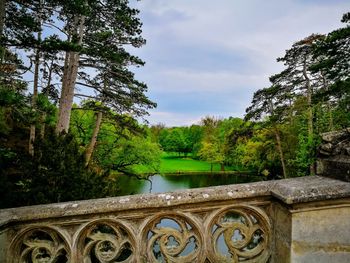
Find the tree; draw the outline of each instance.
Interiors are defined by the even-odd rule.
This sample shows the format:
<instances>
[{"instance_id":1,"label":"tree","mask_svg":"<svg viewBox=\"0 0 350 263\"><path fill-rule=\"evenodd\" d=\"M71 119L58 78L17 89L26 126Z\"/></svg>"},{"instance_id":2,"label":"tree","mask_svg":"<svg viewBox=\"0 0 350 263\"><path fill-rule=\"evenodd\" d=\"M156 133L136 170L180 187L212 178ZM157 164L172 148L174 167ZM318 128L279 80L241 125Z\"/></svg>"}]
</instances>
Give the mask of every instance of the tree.
<instances>
[{"instance_id":1,"label":"tree","mask_svg":"<svg viewBox=\"0 0 350 263\"><path fill-rule=\"evenodd\" d=\"M136 16L138 11L128 6L128 1L106 0L95 2L87 2L79 8L76 6L70 7L69 12L78 8L79 13L66 13L66 26L68 29L68 40L75 46L77 50L66 52L62 83L62 87L59 110L59 116L56 128L57 132L68 131L71 110L73 102L74 90L77 79L82 80L79 84L96 90L101 93L102 97L107 98L111 95L111 89L106 89L104 83L106 78L110 79L113 74L113 80L117 79L128 79L130 75L126 68L131 65L143 65L142 61L136 57L130 55L122 46L129 45L136 47L140 47L145 42L140 35L141 31L141 23ZM79 68L85 69L92 68L97 72L97 76L91 80L90 76L81 72L78 72ZM139 84L138 88L140 92L144 92L146 88L144 84L141 90ZM128 84L134 85L133 81L129 81ZM122 93L122 87L118 91Z\"/></svg>"},{"instance_id":2,"label":"tree","mask_svg":"<svg viewBox=\"0 0 350 263\"><path fill-rule=\"evenodd\" d=\"M114 148L112 149L108 158L98 159L103 156L107 153L101 147L97 156L98 162L106 169L123 173L131 176L139 174L138 168L142 167L146 168L147 173L153 174L159 172L160 160L160 156L161 152L157 145L151 142L147 139L137 136L132 136L127 139L120 139L118 143L114 144Z\"/></svg>"},{"instance_id":3,"label":"tree","mask_svg":"<svg viewBox=\"0 0 350 263\"><path fill-rule=\"evenodd\" d=\"M45 54L51 53L61 49L64 44L52 30L45 30L50 26L54 20L53 16L55 12L64 2L60 3L54 0L31 0L27 1L7 1L1 4L1 11L4 15L2 21L2 28L3 28L1 41L2 51L1 59L3 66L7 56L12 47L21 50L27 57L26 61L30 64L24 69L31 72L33 67L33 92L31 100L32 114L33 116L30 130L28 147L30 155L34 155L34 150L33 143L35 138L36 128L39 121L45 119L44 117L39 117L37 113L37 103L39 91L40 66L42 62L41 58ZM44 38L42 33L45 29Z\"/></svg>"},{"instance_id":4,"label":"tree","mask_svg":"<svg viewBox=\"0 0 350 263\"><path fill-rule=\"evenodd\" d=\"M196 158L200 149L203 136L203 127L202 127L199 125L194 125L194 124L189 127L190 128L185 129L185 135L187 142L189 150L190 151L191 151L193 159L194 158Z\"/></svg>"},{"instance_id":5,"label":"tree","mask_svg":"<svg viewBox=\"0 0 350 263\"><path fill-rule=\"evenodd\" d=\"M86 165L88 165L96 144L101 125L105 121L113 122L117 125L120 125L122 130L125 127L127 127L132 131L136 133L141 131L137 123L133 118L136 114L136 117L139 117L146 113L142 107L154 104L138 89L136 90L141 93L137 96L131 92L130 93L124 92L124 94L120 93L118 97L114 100L111 98L103 100L100 102L93 100L89 100L84 102L82 109L89 110L93 110L96 114L96 119L90 141L85 151ZM133 114L135 115L131 117L126 116ZM116 107L118 101L121 103ZM106 104L110 104L110 107L106 106ZM114 110L116 111L111 110L112 106ZM121 106L123 109L122 111Z\"/></svg>"},{"instance_id":6,"label":"tree","mask_svg":"<svg viewBox=\"0 0 350 263\"><path fill-rule=\"evenodd\" d=\"M176 152L180 155L182 153L186 152L186 142L184 134L182 129L178 127L174 127L176 128L169 129L166 133L163 133L163 137L165 134L165 138L162 138L160 141L162 148L167 152Z\"/></svg>"},{"instance_id":7,"label":"tree","mask_svg":"<svg viewBox=\"0 0 350 263\"><path fill-rule=\"evenodd\" d=\"M34 67L33 91L32 102L31 101L32 106L32 110L35 112L37 104L38 94L39 79L40 61L40 53L41 51L38 45L35 50ZM37 42L40 44L42 40L42 30L41 25L44 19L43 16L43 9L42 7L44 3L40 0L39 5L37 10L38 16L39 29L37 33ZM33 156L34 154L34 144L36 128L35 124L31 124L30 130L29 143L28 150L29 148L29 154Z\"/></svg>"},{"instance_id":8,"label":"tree","mask_svg":"<svg viewBox=\"0 0 350 263\"><path fill-rule=\"evenodd\" d=\"M1 184L0 191L2 197L0 203L0 207L5 207L25 205L99 197L110 194L109 181L105 178L85 169L84 164L84 158L71 133L64 136L56 136L53 128L55 112L56 108L40 93L37 102L37 107L40 112L43 107L47 114L47 118L46 122L48 126L47 132L45 138L37 137L34 143L35 150L33 156L29 155L27 145L28 135L28 131L31 121L30 97L24 92L21 94L8 87L0 87L0 135L1 138L0 143L0 180Z\"/></svg>"},{"instance_id":9,"label":"tree","mask_svg":"<svg viewBox=\"0 0 350 263\"><path fill-rule=\"evenodd\" d=\"M159 124L153 125L150 127L150 131L152 138L151 137L152 142L159 143L160 137L161 132L165 129L165 124L161 123L157 123Z\"/></svg>"},{"instance_id":10,"label":"tree","mask_svg":"<svg viewBox=\"0 0 350 263\"><path fill-rule=\"evenodd\" d=\"M218 128L221 122L222 121L212 116L207 116L201 120L201 125L202 123L204 133L203 137L202 146L199 152L199 156L203 159L210 162L211 164L215 162L220 163L221 167L221 171L225 171L224 162L225 159L224 154L224 141L219 135L219 130ZM211 167L212 170L212 164Z\"/></svg>"},{"instance_id":11,"label":"tree","mask_svg":"<svg viewBox=\"0 0 350 263\"><path fill-rule=\"evenodd\" d=\"M241 120L241 124L229 130L226 135L225 142L225 161L230 165L237 166L241 167L243 163L242 160L244 146L253 135L253 128L254 130L253 124L249 121L245 121Z\"/></svg>"},{"instance_id":12,"label":"tree","mask_svg":"<svg viewBox=\"0 0 350 263\"><path fill-rule=\"evenodd\" d=\"M299 96L305 96L307 99L307 109L306 109L308 116L308 140L310 144L314 144L314 124L313 101L313 93L324 84L322 81L322 76L314 73L311 68L315 61L313 54L313 47L316 42L323 38L323 36L313 34L308 37L293 44L291 49L287 50L285 56L276 60L279 61L284 62L286 69L280 74L271 77L270 79L273 84L278 87L293 100ZM314 175L315 171L314 163L310 164L310 173Z\"/></svg>"},{"instance_id":13,"label":"tree","mask_svg":"<svg viewBox=\"0 0 350 263\"><path fill-rule=\"evenodd\" d=\"M218 144L212 141L204 141L202 144L202 146L198 154L201 159L208 161L211 165L211 172L213 172L213 165L214 163L218 163L222 164L224 160L224 158L219 148Z\"/></svg>"},{"instance_id":14,"label":"tree","mask_svg":"<svg viewBox=\"0 0 350 263\"><path fill-rule=\"evenodd\" d=\"M342 18L342 22L347 24L345 27L332 31L319 41L315 43L314 54L315 63L311 66L311 70L315 73L320 74L323 76L324 87L315 94L316 101L327 102L328 107L336 111L335 117L347 115L349 117L350 107L349 109L350 101L350 69L348 63L350 59L350 13L345 13ZM350 123L347 121L349 118L339 119L333 123L339 124L338 128L347 127ZM331 121L333 121L333 116L331 116Z\"/></svg>"},{"instance_id":15,"label":"tree","mask_svg":"<svg viewBox=\"0 0 350 263\"><path fill-rule=\"evenodd\" d=\"M93 198L100 197L110 194L108 185L110 184L105 176L85 169L85 164L84 155L79 151L79 147L72 134L58 135L52 130L44 140L38 138L35 142L35 152L34 161L28 166L30 173L29 180L29 195L32 196L32 203L49 203Z\"/></svg>"},{"instance_id":16,"label":"tree","mask_svg":"<svg viewBox=\"0 0 350 263\"><path fill-rule=\"evenodd\" d=\"M252 101L252 105L246 109L246 120L254 119L256 120L261 119L263 114L268 114L269 118L268 121L269 121L276 139L276 146L279 153L284 178L288 177L285 163L284 152L282 148L282 144L280 134L278 127L278 123L280 123L283 115L281 113L285 107L283 97L283 93L281 97L281 88L278 86L270 86L272 87L262 89L255 92ZM277 112L275 111L277 107Z\"/></svg>"},{"instance_id":17,"label":"tree","mask_svg":"<svg viewBox=\"0 0 350 263\"><path fill-rule=\"evenodd\" d=\"M95 115L99 113L91 108L94 104L100 111L104 108L99 105L95 105L93 101L88 101L83 105L88 108L74 108L72 116L71 131L77 136L79 145L84 149L85 159L85 164L89 163L89 169L96 170L100 173L105 174L115 171L129 174L133 173L137 175L138 171L134 169L136 165L141 165L149 167L149 170L156 170L160 157L159 148L157 144L152 142L143 128L138 124L136 120L126 115L120 115L106 108L102 119L98 134L96 135ZM95 139L93 152L89 150L91 147L91 140L95 135L98 137ZM87 158L87 154L91 155Z\"/></svg>"}]
</instances>

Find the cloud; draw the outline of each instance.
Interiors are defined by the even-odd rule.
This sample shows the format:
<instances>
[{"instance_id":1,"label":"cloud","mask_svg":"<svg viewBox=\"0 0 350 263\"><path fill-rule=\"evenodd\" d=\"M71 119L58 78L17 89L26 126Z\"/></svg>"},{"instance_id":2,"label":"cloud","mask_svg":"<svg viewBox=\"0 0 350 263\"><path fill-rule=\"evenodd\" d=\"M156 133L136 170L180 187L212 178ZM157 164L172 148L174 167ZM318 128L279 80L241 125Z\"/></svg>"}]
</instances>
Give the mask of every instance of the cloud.
<instances>
[{"instance_id":1,"label":"cloud","mask_svg":"<svg viewBox=\"0 0 350 263\"><path fill-rule=\"evenodd\" d=\"M259 0L222 0L214 2L207 0L174 0L170 1L158 0L139 1L135 5L141 12L141 19L144 23L143 30L147 42L146 46L136 51L136 54L146 61L146 67L136 70L136 76L149 85L149 96L157 102L159 106L157 110L152 112L152 119L160 118L166 123L181 123L181 117L184 124L191 120L195 120L206 115L243 116L245 108L249 105L254 91L269 85L268 77L282 70L283 65L277 63L276 58L280 56L295 42L313 33L326 33L341 26L340 19L343 13L349 11L350 5L349 0L286 0L282 1L276 0L263 1Z\"/></svg>"},{"instance_id":2,"label":"cloud","mask_svg":"<svg viewBox=\"0 0 350 263\"><path fill-rule=\"evenodd\" d=\"M202 72L186 70L168 69L158 73L163 77L155 81L155 85L152 90L155 92L165 92L169 94L186 94L198 91L202 93L214 92L217 93L230 91L239 92L241 88L248 85L256 87L262 84L260 80L268 76L264 75L244 74L235 73L234 71L224 71L214 72L206 71Z\"/></svg>"},{"instance_id":3,"label":"cloud","mask_svg":"<svg viewBox=\"0 0 350 263\"><path fill-rule=\"evenodd\" d=\"M189 113L184 114L184 113L165 112L161 111L156 111L151 113L151 115L148 119L148 120L151 124L155 124L162 123L169 127L180 126L189 126L193 124L198 124L200 121L202 116L197 114Z\"/></svg>"}]
</instances>

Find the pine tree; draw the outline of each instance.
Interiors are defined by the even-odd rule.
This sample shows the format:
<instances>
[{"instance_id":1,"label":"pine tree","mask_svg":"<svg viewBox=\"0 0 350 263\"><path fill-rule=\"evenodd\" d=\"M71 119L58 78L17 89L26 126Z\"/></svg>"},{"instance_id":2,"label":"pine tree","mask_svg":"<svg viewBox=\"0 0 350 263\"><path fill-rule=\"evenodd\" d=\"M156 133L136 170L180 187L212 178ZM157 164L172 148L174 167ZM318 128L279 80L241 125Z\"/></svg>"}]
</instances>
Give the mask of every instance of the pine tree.
<instances>
[{"instance_id":1,"label":"pine tree","mask_svg":"<svg viewBox=\"0 0 350 263\"><path fill-rule=\"evenodd\" d=\"M138 11L128 6L128 1L108 0L94 2L85 2L82 8L77 12L65 14L66 18L66 26L68 29L68 40L77 47L76 51L66 52L61 91L58 120L56 128L57 132L67 131L69 127L70 114L73 101L75 84L79 79L79 85L86 87L91 87L96 90L104 88L103 81L97 81L106 77L116 79L120 82L126 83L122 79L129 78L130 74L125 68L132 65L144 65L140 59L129 54L124 48L127 44L136 47L141 47L145 42L141 35L141 23L136 16ZM94 76L90 76L79 71L80 67L83 71L91 67L98 74ZM102 96L108 98L111 94L109 90L104 90ZM146 89L140 89L141 85L137 85L142 94ZM134 81L129 81L128 85L135 85ZM121 96L123 95L123 90L119 89ZM126 105L130 103L126 100Z\"/></svg>"}]
</instances>

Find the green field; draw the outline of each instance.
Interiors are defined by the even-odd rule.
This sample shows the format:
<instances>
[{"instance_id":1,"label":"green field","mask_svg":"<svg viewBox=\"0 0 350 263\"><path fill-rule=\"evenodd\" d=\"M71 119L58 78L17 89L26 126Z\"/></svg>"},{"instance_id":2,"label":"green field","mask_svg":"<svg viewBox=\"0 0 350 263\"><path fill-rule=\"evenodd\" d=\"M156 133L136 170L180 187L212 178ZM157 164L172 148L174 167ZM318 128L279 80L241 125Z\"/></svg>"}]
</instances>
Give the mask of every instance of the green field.
<instances>
[{"instance_id":1,"label":"green field","mask_svg":"<svg viewBox=\"0 0 350 263\"><path fill-rule=\"evenodd\" d=\"M174 155L169 154L167 153L163 153L161 160L160 169L160 174L167 173L190 172L210 172L211 168L211 167L210 163L204 161L192 159L191 157L181 157ZM218 164L214 164L213 167L213 171L220 171L220 165ZM225 167L225 171L232 171L239 170L234 167Z\"/></svg>"}]
</instances>

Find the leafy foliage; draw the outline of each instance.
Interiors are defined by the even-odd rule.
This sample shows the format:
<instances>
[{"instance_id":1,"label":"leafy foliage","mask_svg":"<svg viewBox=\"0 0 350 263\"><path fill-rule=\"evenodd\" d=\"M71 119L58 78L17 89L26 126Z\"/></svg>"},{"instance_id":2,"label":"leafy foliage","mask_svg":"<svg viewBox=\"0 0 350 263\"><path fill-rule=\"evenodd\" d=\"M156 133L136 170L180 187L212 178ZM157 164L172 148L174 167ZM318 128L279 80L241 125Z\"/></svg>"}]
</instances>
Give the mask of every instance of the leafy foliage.
<instances>
[{"instance_id":1,"label":"leafy foliage","mask_svg":"<svg viewBox=\"0 0 350 263\"><path fill-rule=\"evenodd\" d=\"M61 135L57 135L52 130L45 139L37 139L35 142L35 155L28 168L29 174L28 194L33 197L32 203L45 203L94 198L101 197L108 195L108 184L107 179L100 175L85 169L84 156L79 150L79 147L72 134Z\"/></svg>"},{"instance_id":2,"label":"leafy foliage","mask_svg":"<svg viewBox=\"0 0 350 263\"><path fill-rule=\"evenodd\" d=\"M2 5L0 27L0 157L1 163L0 176L2 199L1 207L91 198L118 194L118 188L113 182L112 174L116 171L130 173L136 164L149 166L156 171L160 156L158 145L150 142L143 128L134 118L146 116L149 110L157 105L146 97L147 85L135 79L131 66L141 66L145 63L137 57L130 54L128 46L136 48L141 47L145 42L141 35L141 22L138 16L138 10L130 7L128 1L111 0L93 1L27 0L29 1L8 1ZM74 110L72 123L70 120L73 97L78 89L79 96L90 99L76 106L80 110ZM95 115L101 116L99 124ZM89 163L87 156L94 158Z\"/></svg>"}]
</instances>

